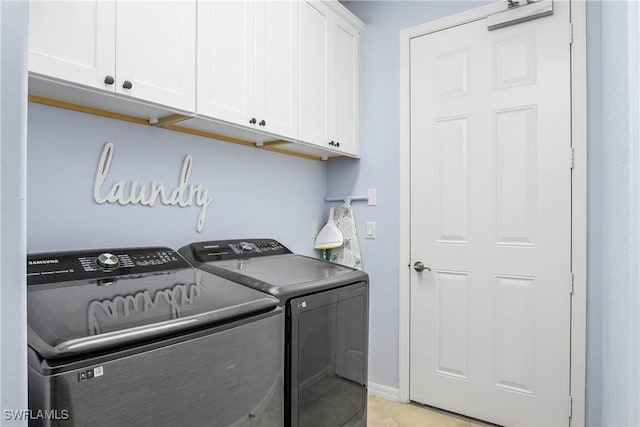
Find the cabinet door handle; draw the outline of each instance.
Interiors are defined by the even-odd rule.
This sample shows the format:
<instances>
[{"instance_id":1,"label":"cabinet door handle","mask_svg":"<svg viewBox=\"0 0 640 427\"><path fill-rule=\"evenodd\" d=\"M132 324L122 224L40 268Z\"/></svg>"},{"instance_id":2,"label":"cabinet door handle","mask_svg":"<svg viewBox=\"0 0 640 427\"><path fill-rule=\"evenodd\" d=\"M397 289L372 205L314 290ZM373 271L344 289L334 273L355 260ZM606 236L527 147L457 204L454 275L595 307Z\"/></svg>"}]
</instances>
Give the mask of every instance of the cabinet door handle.
<instances>
[{"instance_id":1,"label":"cabinet door handle","mask_svg":"<svg viewBox=\"0 0 640 427\"><path fill-rule=\"evenodd\" d=\"M335 145L334 141L330 141L328 144L331 146L334 146Z\"/></svg>"},{"instance_id":2,"label":"cabinet door handle","mask_svg":"<svg viewBox=\"0 0 640 427\"><path fill-rule=\"evenodd\" d=\"M256 118L253 118L249 120L249 123L252 124L256 124L257 120L256 122Z\"/></svg>"},{"instance_id":3,"label":"cabinet door handle","mask_svg":"<svg viewBox=\"0 0 640 427\"><path fill-rule=\"evenodd\" d=\"M127 80L125 80L122 87L125 89L131 89L132 87L132 82Z\"/></svg>"},{"instance_id":4,"label":"cabinet door handle","mask_svg":"<svg viewBox=\"0 0 640 427\"><path fill-rule=\"evenodd\" d=\"M114 84L115 81L113 77L109 75L108 75L104 77L104 82L106 85L110 85Z\"/></svg>"},{"instance_id":5,"label":"cabinet door handle","mask_svg":"<svg viewBox=\"0 0 640 427\"><path fill-rule=\"evenodd\" d=\"M339 147L340 145L339 141L338 143L337 141L336 146Z\"/></svg>"},{"instance_id":6,"label":"cabinet door handle","mask_svg":"<svg viewBox=\"0 0 640 427\"><path fill-rule=\"evenodd\" d=\"M261 120L259 123L260 126L265 126L266 124L265 120Z\"/></svg>"}]
</instances>

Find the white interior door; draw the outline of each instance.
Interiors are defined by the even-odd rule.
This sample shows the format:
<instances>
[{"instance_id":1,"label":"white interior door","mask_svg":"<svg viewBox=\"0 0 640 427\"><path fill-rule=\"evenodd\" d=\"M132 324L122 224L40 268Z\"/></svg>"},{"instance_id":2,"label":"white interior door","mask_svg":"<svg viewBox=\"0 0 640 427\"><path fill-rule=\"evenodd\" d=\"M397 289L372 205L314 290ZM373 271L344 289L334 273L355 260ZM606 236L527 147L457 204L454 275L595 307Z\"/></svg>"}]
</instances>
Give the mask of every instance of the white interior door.
<instances>
[{"instance_id":1,"label":"white interior door","mask_svg":"<svg viewBox=\"0 0 640 427\"><path fill-rule=\"evenodd\" d=\"M410 44L411 68L411 263L422 262L426 268L421 272L411 270L410 387L411 400L507 426L569 425L570 407L571 163L569 2L554 2L554 15L489 32L484 19L412 39Z\"/></svg>"}]
</instances>

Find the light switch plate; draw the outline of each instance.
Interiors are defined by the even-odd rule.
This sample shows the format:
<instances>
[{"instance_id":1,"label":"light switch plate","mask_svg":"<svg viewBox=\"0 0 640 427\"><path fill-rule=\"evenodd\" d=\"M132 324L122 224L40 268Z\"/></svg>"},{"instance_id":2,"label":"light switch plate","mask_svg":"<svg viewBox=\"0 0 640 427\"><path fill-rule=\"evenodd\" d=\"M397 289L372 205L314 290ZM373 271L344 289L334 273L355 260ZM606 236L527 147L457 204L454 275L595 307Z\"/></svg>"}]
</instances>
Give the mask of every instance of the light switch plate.
<instances>
[{"instance_id":1,"label":"light switch plate","mask_svg":"<svg viewBox=\"0 0 640 427\"><path fill-rule=\"evenodd\" d=\"M376 237L376 222L367 222L366 225L366 238L369 239L375 239Z\"/></svg>"},{"instance_id":2,"label":"light switch plate","mask_svg":"<svg viewBox=\"0 0 640 427\"><path fill-rule=\"evenodd\" d=\"M368 189L367 193L368 197L368 206L376 206L377 202L377 194L376 189Z\"/></svg>"}]
</instances>

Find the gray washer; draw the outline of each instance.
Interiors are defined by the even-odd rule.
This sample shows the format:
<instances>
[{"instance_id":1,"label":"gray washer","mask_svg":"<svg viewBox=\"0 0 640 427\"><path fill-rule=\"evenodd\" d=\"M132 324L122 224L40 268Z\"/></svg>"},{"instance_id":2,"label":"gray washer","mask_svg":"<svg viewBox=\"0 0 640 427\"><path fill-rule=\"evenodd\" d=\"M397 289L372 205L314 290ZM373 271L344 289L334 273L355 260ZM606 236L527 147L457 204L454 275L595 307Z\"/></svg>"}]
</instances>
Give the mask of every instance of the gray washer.
<instances>
[{"instance_id":1,"label":"gray washer","mask_svg":"<svg viewBox=\"0 0 640 427\"><path fill-rule=\"evenodd\" d=\"M309 257L294 254L274 239L236 239L193 243L178 250L184 257L198 268L279 298L281 307L285 308L285 425L294 427L317 426L366 426L368 333L369 277L364 272Z\"/></svg>"},{"instance_id":2,"label":"gray washer","mask_svg":"<svg viewBox=\"0 0 640 427\"><path fill-rule=\"evenodd\" d=\"M278 426L283 424L283 334L281 328L283 315L276 298L193 268L180 255L168 248L115 249L29 255L27 261L28 283L27 296L28 314L29 400L32 418L29 425L154 426ZM106 269L100 261L105 258L113 260Z\"/></svg>"}]
</instances>

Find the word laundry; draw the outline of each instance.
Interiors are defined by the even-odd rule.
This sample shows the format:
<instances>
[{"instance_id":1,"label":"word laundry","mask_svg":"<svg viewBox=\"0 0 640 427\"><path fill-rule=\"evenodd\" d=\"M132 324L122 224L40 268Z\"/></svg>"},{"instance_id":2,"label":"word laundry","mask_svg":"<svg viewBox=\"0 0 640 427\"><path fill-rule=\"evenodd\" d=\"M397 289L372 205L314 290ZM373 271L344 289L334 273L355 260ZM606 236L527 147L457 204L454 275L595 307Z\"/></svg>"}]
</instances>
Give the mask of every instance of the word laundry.
<instances>
[{"instance_id":1,"label":"word laundry","mask_svg":"<svg viewBox=\"0 0 640 427\"><path fill-rule=\"evenodd\" d=\"M115 182L103 197L102 188L109 172L113 158L114 148L114 142L107 142L104 146L101 154L95 178L93 195L95 202L99 204L110 203L117 203L121 205L136 204L147 206L154 206L158 198L163 205L186 207L194 205L200 207L200 212L197 223L197 231L202 232L205 224L207 208L212 202L207 190L203 189L201 185L189 184L192 164L192 155L186 155L183 161L178 184L169 193L163 185L159 185L154 181L148 184L139 185L135 179L129 182L127 194L127 182L123 180Z\"/></svg>"}]
</instances>

